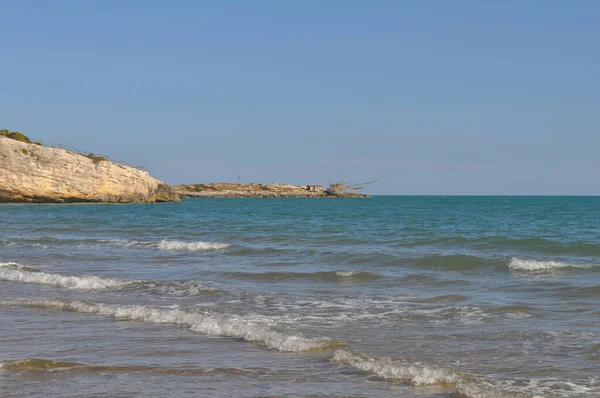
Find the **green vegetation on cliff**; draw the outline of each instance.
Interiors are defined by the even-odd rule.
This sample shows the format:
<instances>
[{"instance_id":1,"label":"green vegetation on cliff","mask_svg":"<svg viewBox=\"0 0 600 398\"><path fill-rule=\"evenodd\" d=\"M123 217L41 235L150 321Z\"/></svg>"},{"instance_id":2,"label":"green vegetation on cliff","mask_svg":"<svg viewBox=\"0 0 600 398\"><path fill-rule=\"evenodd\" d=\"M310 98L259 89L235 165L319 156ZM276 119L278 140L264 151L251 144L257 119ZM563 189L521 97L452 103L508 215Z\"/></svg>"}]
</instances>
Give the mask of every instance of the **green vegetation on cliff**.
<instances>
[{"instance_id":1,"label":"green vegetation on cliff","mask_svg":"<svg viewBox=\"0 0 600 398\"><path fill-rule=\"evenodd\" d=\"M43 145L39 142L32 142L28 137L23 134L19 132L10 132L10 131L6 129L2 129L1 131L0 129L0 136L2 136L7 137L11 139L29 144Z\"/></svg>"},{"instance_id":2,"label":"green vegetation on cliff","mask_svg":"<svg viewBox=\"0 0 600 398\"><path fill-rule=\"evenodd\" d=\"M103 161L108 161L108 159L106 157L102 156L97 156L92 153L89 154L84 156L90 159L96 164L97 164Z\"/></svg>"}]
</instances>

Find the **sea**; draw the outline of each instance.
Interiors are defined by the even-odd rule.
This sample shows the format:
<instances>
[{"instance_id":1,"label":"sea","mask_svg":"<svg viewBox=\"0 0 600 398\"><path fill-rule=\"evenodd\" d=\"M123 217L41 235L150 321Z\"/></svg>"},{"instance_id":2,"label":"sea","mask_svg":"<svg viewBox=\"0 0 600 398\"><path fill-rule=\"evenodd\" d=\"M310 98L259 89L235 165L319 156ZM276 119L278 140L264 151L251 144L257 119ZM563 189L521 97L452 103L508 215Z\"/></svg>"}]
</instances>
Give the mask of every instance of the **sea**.
<instances>
[{"instance_id":1,"label":"sea","mask_svg":"<svg viewBox=\"0 0 600 398\"><path fill-rule=\"evenodd\" d=\"M600 397L600 197L473 197L377 196L370 199L186 199L179 203L135 204L0 204L0 397L433 397Z\"/></svg>"}]
</instances>

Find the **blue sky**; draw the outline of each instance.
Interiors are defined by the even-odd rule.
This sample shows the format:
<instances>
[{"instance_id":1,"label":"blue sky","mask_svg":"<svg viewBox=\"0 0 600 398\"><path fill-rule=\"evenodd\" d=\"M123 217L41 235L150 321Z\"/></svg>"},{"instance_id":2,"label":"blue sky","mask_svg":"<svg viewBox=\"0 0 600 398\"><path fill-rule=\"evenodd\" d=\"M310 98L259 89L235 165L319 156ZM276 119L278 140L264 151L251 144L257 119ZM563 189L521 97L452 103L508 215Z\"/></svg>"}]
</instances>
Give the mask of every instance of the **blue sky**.
<instances>
[{"instance_id":1,"label":"blue sky","mask_svg":"<svg viewBox=\"0 0 600 398\"><path fill-rule=\"evenodd\" d=\"M380 180L368 190L377 194L600 194L600 2L594 1L259 1L0 1L0 127L21 131L36 139L63 144L145 165L152 175L173 184L240 180L247 182L327 183L330 170L349 181Z\"/></svg>"}]
</instances>

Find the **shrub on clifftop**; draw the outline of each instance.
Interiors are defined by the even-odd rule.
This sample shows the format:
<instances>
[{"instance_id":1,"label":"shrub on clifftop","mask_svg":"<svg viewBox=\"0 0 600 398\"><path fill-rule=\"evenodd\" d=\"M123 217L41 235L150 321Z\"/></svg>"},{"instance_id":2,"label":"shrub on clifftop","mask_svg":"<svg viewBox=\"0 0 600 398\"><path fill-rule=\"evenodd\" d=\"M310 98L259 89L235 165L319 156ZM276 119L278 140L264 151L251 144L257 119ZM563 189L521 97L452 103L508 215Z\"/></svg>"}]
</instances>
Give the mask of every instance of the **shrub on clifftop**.
<instances>
[{"instance_id":1,"label":"shrub on clifftop","mask_svg":"<svg viewBox=\"0 0 600 398\"><path fill-rule=\"evenodd\" d=\"M97 156L92 153L91 153L86 156L87 157L92 160L95 164L97 164L103 161L107 161L108 159L105 157L101 156Z\"/></svg>"},{"instance_id":2,"label":"shrub on clifftop","mask_svg":"<svg viewBox=\"0 0 600 398\"><path fill-rule=\"evenodd\" d=\"M32 143L30 139L26 136L25 135L18 132L12 132L8 134L8 137L14 140L30 144Z\"/></svg>"},{"instance_id":3,"label":"shrub on clifftop","mask_svg":"<svg viewBox=\"0 0 600 398\"><path fill-rule=\"evenodd\" d=\"M34 142L31 141L28 137L23 134L19 132L10 132L10 131L6 129L2 129L1 131L0 129L0 136L10 138L17 141L22 142L29 144L33 144L37 145L42 146L42 143L38 141Z\"/></svg>"}]
</instances>

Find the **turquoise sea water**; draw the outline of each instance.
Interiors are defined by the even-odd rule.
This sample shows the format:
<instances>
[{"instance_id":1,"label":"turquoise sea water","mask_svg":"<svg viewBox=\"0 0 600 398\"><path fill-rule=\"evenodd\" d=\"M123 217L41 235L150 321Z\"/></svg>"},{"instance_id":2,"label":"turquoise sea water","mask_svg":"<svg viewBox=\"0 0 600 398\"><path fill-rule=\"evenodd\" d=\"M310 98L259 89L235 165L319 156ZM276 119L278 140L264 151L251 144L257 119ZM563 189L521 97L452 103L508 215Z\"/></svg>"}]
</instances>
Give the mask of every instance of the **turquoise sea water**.
<instances>
[{"instance_id":1,"label":"turquoise sea water","mask_svg":"<svg viewBox=\"0 0 600 398\"><path fill-rule=\"evenodd\" d=\"M387 397L600 397L600 197L376 197L372 199L188 199L180 203L140 205L0 205L0 396L364 396Z\"/></svg>"}]
</instances>

